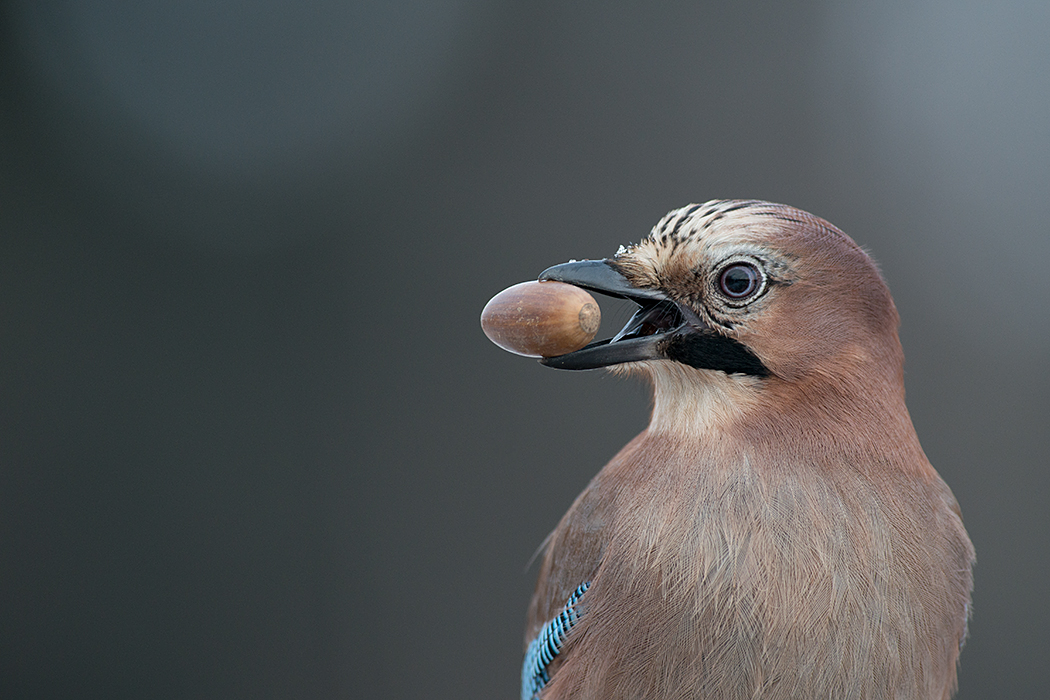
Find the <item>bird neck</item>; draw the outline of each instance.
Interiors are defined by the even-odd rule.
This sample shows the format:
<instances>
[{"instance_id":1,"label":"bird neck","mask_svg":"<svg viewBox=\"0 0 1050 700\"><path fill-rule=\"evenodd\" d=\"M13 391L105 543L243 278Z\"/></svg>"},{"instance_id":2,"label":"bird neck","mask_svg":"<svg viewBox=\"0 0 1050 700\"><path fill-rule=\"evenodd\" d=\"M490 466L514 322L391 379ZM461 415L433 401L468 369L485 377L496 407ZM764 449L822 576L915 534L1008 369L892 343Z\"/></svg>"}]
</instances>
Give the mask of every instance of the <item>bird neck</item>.
<instances>
[{"instance_id":1,"label":"bird neck","mask_svg":"<svg viewBox=\"0 0 1050 700\"><path fill-rule=\"evenodd\" d=\"M834 382L825 377L814 377L809 381L786 381L775 378L760 378L692 368L670 363L653 363L645 368L653 386L653 410L647 434L652 437L669 437L683 445L715 445L730 437L737 444L752 444L760 451L769 445L789 446L799 456L882 451L887 441L912 454L922 455L898 382L889 377L884 381L874 381L870 375L863 386ZM925 463L925 456L916 456L917 461Z\"/></svg>"},{"instance_id":2,"label":"bird neck","mask_svg":"<svg viewBox=\"0 0 1050 700\"><path fill-rule=\"evenodd\" d=\"M702 440L733 425L758 403L759 378L740 375L731 376L716 370L700 370L675 363L653 363L648 372L653 386L653 409L648 432L653 435L669 434L681 438L687 436Z\"/></svg>"}]
</instances>

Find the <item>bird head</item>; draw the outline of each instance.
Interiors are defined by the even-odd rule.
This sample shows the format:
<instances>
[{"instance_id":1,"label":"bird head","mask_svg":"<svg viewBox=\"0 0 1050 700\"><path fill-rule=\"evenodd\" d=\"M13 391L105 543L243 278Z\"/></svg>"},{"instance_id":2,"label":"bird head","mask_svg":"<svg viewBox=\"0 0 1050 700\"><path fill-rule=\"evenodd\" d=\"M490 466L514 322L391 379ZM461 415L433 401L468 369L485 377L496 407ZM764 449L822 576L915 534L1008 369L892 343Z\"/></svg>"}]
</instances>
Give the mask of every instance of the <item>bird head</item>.
<instances>
[{"instance_id":1,"label":"bird head","mask_svg":"<svg viewBox=\"0 0 1050 700\"><path fill-rule=\"evenodd\" d=\"M682 394L681 387L722 388L740 399L788 385L813 391L833 389L836 394L903 392L902 372L903 358L897 334L899 319L889 291L873 261L855 242L828 222L795 208L761 201L720 200L673 210L658 223L647 238L607 259L567 263L544 270L539 279L567 282L595 292L633 300L640 307L624 328L611 338L596 342L574 352L542 360L547 366L568 369L607 367L646 372L656 383L659 404L661 385Z\"/></svg>"}]
</instances>

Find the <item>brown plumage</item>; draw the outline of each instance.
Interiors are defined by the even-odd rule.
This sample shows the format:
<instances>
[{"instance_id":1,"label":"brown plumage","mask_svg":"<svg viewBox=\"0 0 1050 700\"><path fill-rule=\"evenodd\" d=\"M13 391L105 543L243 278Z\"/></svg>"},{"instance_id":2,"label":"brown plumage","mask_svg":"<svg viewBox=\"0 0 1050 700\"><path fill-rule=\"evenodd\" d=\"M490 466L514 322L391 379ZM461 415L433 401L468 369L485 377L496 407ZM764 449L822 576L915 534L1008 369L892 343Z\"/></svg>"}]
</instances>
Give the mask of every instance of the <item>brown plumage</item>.
<instances>
[{"instance_id":1,"label":"brown plumage","mask_svg":"<svg viewBox=\"0 0 1050 700\"><path fill-rule=\"evenodd\" d=\"M898 313L875 264L850 238L822 219L789 207L763 202L717 201L668 213L647 239L607 261L558 265L543 276L626 297L636 288L641 309L621 339L544 362L566 368L606 366L647 376L655 387L651 424L598 473L549 537L527 623L527 644L562 608L578 584L591 582L577 607L580 616L552 663L540 698L663 699L887 698L949 699L956 686L956 662L966 633L974 556L954 497L923 454L905 405Z\"/></svg>"}]
</instances>

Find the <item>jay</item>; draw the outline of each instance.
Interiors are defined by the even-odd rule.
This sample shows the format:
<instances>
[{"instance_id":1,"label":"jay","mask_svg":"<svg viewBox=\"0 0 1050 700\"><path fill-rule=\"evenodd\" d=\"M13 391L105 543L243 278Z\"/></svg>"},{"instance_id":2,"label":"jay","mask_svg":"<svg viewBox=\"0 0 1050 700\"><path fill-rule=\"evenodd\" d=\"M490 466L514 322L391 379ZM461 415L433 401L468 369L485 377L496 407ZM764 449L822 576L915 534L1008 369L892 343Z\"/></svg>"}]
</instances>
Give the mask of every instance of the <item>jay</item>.
<instances>
[{"instance_id":1,"label":"jay","mask_svg":"<svg viewBox=\"0 0 1050 700\"><path fill-rule=\"evenodd\" d=\"M528 610L522 700L680 698L725 699L949 699L956 687L956 662L967 633L974 554L954 496L925 457L905 405L898 311L876 266L861 248L832 224L796 208L759 201L719 200L671 211L647 238L610 258L555 265L540 276L638 303L636 315L614 337L541 362L562 369L610 368L617 373L643 375L653 384L651 423L596 475L547 539L535 593Z\"/></svg>"}]
</instances>

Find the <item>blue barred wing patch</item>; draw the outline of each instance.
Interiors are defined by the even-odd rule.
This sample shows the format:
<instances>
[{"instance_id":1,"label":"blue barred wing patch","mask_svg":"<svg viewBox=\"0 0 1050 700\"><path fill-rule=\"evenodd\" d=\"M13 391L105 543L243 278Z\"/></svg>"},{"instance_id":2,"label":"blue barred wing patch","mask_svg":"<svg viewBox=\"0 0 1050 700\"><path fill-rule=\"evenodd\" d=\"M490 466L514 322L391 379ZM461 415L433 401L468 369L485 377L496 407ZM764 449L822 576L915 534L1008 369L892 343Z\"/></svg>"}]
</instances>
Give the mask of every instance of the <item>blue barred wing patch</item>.
<instances>
[{"instance_id":1,"label":"blue barred wing patch","mask_svg":"<svg viewBox=\"0 0 1050 700\"><path fill-rule=\"evenodd\" d=\"M575 590L560 613L547 623L528 647L522 667L522 677L521 700L538 700L540 691L550 681L548 667L561 650L565 639L581 616L576 606L589 587L591 582L585 582Z\"/></svg>"}]
</instances>

